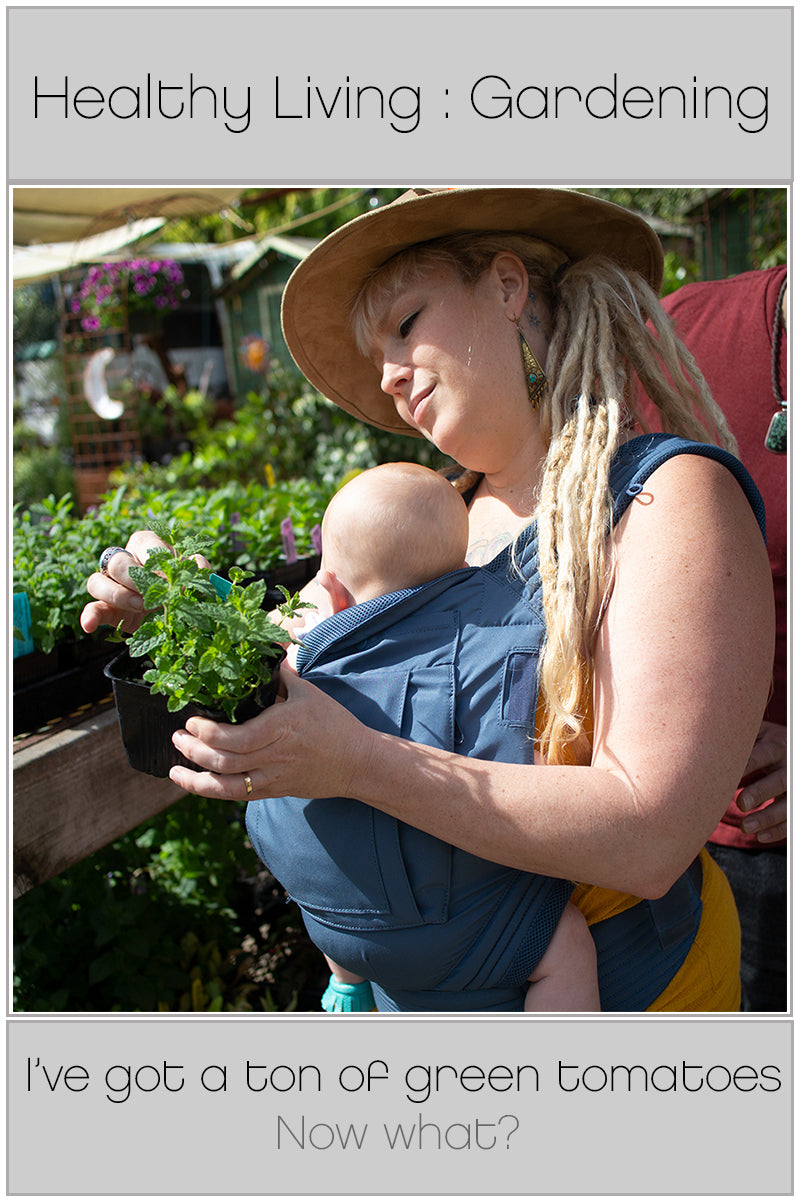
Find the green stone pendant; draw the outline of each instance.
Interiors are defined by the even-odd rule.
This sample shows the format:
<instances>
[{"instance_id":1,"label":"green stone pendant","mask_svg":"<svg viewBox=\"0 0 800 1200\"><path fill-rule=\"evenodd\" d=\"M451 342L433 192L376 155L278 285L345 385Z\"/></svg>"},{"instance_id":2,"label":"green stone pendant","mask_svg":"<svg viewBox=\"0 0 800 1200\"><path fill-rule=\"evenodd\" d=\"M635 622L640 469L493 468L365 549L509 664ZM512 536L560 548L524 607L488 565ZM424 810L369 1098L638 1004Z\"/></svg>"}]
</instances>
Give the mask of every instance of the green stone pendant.
<instances>
[{"instance_id":1,"label":"green stone pendant","mask_svg":"<svg viewBox=\"0 0 800 1200\"><path fill-rule=\"evenodd\" d=\"M765 448L772 453L783 454L787 453L787 414L785 410L779 410L772 417L765 440Z\"/></svg>"}]
</instances>

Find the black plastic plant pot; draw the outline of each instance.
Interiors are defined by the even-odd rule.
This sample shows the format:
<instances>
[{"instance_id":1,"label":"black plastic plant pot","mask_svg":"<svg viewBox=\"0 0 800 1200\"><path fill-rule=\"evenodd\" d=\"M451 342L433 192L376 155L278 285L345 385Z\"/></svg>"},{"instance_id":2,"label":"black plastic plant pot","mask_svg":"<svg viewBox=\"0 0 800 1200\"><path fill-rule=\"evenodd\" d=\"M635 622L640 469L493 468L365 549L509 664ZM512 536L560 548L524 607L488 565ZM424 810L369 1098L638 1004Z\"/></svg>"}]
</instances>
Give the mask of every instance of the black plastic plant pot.
<instances>
[{"instance_id":1,"label":"black plastic plant pot","mask_svg":"<svg viewBox=\"0 0 800 1200\"><path fill-rule=\"evenodd\" d=\"M149 685L141 678L148 665L145 659L131 657L126 650L105 667L105 673L112 683L122 739L130 766L138 771L158 777L167 777L172 766L180 765L197 771L198 767L183 756L172 743L172 734L182 728L191 716L202 716L219 721L229 720L224 713L211 711L196 704L190 704L175 712L169 712L167 696L150 692ZM239 703L235 711L237 723L250 719L274 703L278 688L280 663L285 654L276 660L270 681Z\"/></svg>"}]
</instances>

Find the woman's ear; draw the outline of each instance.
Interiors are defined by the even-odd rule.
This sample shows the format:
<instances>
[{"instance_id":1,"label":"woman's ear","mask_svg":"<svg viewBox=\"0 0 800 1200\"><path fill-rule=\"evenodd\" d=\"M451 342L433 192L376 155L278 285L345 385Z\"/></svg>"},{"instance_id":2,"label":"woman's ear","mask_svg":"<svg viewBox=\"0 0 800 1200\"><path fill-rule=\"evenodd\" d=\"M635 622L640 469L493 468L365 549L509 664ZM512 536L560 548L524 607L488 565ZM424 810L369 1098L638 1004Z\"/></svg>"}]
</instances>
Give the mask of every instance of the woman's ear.
<instances>
[{"instance_id":1,"label":"woman's ear","mask_svg":"<svg viewBox=\"0 0 800 1200\"><path fill-rule=\"evenodd\" d=\"M502 300L506 308L509 319L515 321L521 316L529 291L529 279L527 271L521 259L509 250L496 255L489 269L494 273L500 288Z\"/></svg>"}]
</instances>

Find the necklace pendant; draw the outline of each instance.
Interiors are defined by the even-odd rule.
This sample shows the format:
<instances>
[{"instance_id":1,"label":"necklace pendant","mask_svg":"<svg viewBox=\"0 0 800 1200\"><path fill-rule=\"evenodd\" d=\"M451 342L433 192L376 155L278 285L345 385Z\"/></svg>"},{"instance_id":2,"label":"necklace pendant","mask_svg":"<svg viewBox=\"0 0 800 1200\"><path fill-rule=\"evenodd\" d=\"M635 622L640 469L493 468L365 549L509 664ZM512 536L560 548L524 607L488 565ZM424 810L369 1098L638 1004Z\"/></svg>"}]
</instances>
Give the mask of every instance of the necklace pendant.
<instances>
[{"instance_id":1,"label":"necklace pendant","mask_svg":"<svg viewBox=\"0 0 800 1200\"><path fill-rule=\"evenodd\" d=\"M787 412L782 409L773 414L764 443L766 450L776 454L787 454Z\"/></svg>"}]
</instances>

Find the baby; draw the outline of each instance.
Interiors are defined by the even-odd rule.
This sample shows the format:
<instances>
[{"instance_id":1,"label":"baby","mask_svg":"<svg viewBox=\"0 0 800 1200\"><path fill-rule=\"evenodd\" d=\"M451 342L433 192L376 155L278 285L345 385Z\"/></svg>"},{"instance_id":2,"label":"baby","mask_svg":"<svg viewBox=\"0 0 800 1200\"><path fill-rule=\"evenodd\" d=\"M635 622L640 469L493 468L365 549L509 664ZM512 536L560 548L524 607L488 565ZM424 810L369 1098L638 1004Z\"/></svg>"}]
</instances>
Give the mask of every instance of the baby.
<instances>
[{"instance_id":1,"label":"baby","mask_svg":"<svg viewBox=\"0 0 800 1200\"><path fill-rule=\"evenodd\" d=\"M322 558L314 589L307 597L318 610L294 626L292 634L301 641L315 625L350 607L414 587L467 567L468 515L463 498L443 475L413 463L391 463L360 473L333 497L322 522ZM528 979L525 1012L600 1011L594 942L582 915L574 905L567 903L545 950ZM362 977L341 967L326 955L332 974L330 1007L336 1007L337 985L357 985ZM304 653L295 645L291 650L295 663Z\"/></svg>"}]
</instances>

